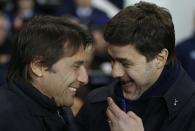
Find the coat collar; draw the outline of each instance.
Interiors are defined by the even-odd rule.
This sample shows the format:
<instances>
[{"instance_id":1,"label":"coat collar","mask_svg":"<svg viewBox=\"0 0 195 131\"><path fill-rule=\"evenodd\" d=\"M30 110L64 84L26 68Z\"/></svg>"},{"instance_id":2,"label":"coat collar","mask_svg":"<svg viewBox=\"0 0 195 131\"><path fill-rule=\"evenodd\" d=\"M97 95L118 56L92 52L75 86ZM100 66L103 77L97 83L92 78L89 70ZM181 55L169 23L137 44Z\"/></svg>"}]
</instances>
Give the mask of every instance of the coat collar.
<instances>
[{"instance_id":1,"label":"coat collar","mask_svg":"<svg viewBox=\"0 0 195 131\"><path fill-rule=\"evenodd\" d=\"M179 114L179 110L184 107L188 100L191 98L195 91L195 84L182 68L178 78L174 84L172 86L166 93L163 97L165 99L169 113L169 119L172 119L178 112Z\"/></svg>"},{"instance_id":2,"label":"coat collar","mask_svg":"<svg viewBox=\"0 0 195 131\"><path fill-rule=\"evenodd\" d=\"M49 116L47 115L51 114L46 112L52 112L56 113L58 109L58 108L54 100L44 95L38 90L30 83L23 79L24 78L18 77L16 79L15 77L13 81L10 81L11 86L10 87L18 94L22 96L23 100L24 100L26 105L30 112L34 115L45 116Z\"/></svg>"}]
</instances>

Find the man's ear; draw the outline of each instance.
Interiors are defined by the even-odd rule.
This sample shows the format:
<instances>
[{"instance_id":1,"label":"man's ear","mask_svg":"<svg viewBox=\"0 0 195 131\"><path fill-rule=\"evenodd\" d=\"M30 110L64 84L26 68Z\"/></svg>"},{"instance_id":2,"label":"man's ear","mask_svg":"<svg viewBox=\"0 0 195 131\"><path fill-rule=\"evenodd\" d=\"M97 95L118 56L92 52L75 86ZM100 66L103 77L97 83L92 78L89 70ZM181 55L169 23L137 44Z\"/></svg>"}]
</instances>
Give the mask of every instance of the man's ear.
<instances>
[{"instance_id":1,"label":"man's ear","mask_svg":"<svg viewBox=\"0 0 195 131\"><path fill-rule=\"evenodd\" d=\"M166 65L169 52L168 51L165 47L164 49L162 49L160 53L156 56L156 61L157 61L156 65L158 69L164 67Z\"/></svg>"},{"instance_id":2,"label":"man's ear","mask_svg":"<svg viewBox=\"0 0 195 131\"><path fill-rule=\"evenodd\" d=\"M33 60L30 64L30 69L31 67L32 74L38 77L42 77L43 75L44 68L40 61L41 60Z\"/></svg>"}]
</instances>

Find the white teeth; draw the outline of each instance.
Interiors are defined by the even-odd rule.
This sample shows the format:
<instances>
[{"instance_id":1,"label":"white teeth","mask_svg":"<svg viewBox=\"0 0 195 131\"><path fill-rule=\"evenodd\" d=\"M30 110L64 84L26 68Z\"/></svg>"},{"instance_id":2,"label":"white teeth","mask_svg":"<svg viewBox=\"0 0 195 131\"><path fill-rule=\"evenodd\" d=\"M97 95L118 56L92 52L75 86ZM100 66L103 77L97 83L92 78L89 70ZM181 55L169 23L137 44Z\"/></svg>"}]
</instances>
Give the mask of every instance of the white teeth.
<instances>
[{"instance_id":1,"label":"white teeth","mask_svg":"<svg viewBox=\"0 0 195 131\"><path fill-rule=\"evenodd\" d=\"M69 89L74 92L76 92L77 89L75 88L70 87Z\"/></svg>"}]
</instances>

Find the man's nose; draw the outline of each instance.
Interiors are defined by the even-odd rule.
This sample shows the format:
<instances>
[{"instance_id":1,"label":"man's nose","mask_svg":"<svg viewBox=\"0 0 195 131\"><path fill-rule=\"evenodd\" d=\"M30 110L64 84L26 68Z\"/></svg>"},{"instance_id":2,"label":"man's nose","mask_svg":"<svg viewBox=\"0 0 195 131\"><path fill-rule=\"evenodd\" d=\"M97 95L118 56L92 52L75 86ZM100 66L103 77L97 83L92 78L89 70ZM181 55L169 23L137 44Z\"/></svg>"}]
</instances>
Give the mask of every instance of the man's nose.
<instances>
[{"instance_id":1,"label":"man's nose","mask_svg":"<svg viewBox=\"0 0 195 131\"><path fill-rule=\"evenodd\" d=\"M78 77L78 81L81 82L82 85L84 85L88 83L88 76L86 68L83 66L82 66L79 72Z\"/></svg>"},{"instance_id":2,"label":"man's nose","mask_svg":"<svg viewBox=\"0 0 195 131\"><path fill-rule=\"evenodd\" d=\"M117 62L113 64L112 67L112 76L115 78L119 78L123 76L124 76L124 70L120 63Z\"/></svg>"}]
</instances>

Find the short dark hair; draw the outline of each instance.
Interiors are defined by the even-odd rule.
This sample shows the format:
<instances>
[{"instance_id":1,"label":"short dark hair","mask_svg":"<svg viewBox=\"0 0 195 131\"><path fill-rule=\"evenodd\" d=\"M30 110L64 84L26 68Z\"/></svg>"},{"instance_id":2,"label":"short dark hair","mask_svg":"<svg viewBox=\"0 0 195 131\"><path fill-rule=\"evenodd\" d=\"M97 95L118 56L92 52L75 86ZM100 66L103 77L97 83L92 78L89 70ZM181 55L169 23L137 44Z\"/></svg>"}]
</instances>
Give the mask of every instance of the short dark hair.
<instances>
[{"instance_id":1,"label":"short dark hair","mask_svg":"<svg viewBox=\"0 0 195 131\"><path fill-rule=\"evenodd\" d=\"M174 64L176 60L175 47L175 33L171 15L167 9L162 7L160 7L152 3L144 2L140 2L132 6L129 6L122 10L109 21L105 29L104 33L104 37L106 41L110 44L120 46L122 46L130 44L134 46L138 52L145 56L147 60L148 61L152 60L163 48L166 48L169 52L167 63L171 63L171 60Z\"/></svg>"},{"instance_id":2,"label":"short dark hair","mask_svg":"<svg viewBox=\"0 0 195 131\"><path fill-rule=\"evenodd\" d=\"M31 79L28 69L29 65L33 60L38 59L42 65L48 68L48 70L51 69L52 65L56 63L58 60L64 56L71 56L75 54L79 49L79 48L83 46L85 48L94 43L92 35L87 31L82 28L78 25L74 24L67 20L62 17L46 16L36 16L25 25L19 33L16 39L16 43L14 44L14 48L11 60L7 78L9 80L13 79L15 75L19 74L27 80Z\"/></svg>"}]
</instances>

